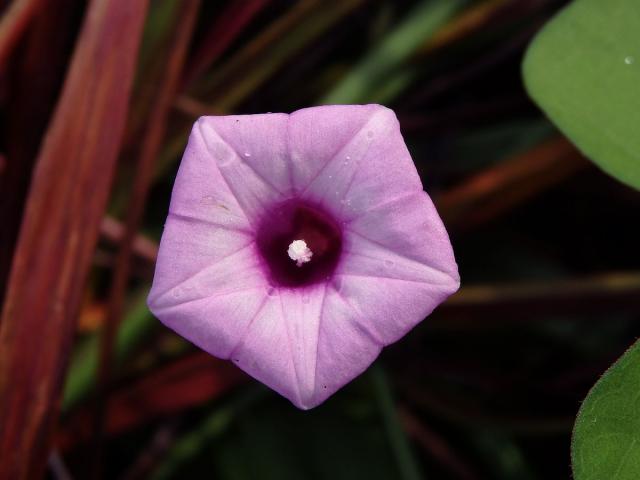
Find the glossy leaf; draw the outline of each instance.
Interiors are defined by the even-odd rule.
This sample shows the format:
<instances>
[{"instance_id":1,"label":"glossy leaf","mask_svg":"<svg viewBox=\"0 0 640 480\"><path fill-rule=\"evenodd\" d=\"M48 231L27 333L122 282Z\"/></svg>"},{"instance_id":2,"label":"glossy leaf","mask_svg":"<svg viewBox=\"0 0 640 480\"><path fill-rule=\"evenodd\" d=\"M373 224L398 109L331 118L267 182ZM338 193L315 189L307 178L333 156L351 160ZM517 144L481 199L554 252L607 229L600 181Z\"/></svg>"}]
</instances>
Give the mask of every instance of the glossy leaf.
<instances>
[{"instance_id":1,"label":"glossy leaf","mask_svg":"<svg viewBox=\"0 0 640 480\"><path fill-rule=\"evenodd\" d=\"M638 26L640 22L640 6L636 0L576 0L547 24L528 49L523 68L525 83L530 94L551 119L582 151L605 171L628 185L640 188L640 138L637 134L637 127L640 122L640 36Z\"/></svg>"},{"instance_id":2,"label":"glossy leaf","mask_svg":"<svg viewBox=\"0 0 640 480\"><path fill-rule=\"evenodd\" d=\"M640 415L640 343L636 343L611 367L589 393L580 410L574 430L572 449L572 460L575 480L597 480L601 479L634 480L640 478Z\"/></svg>"}]
</instances>

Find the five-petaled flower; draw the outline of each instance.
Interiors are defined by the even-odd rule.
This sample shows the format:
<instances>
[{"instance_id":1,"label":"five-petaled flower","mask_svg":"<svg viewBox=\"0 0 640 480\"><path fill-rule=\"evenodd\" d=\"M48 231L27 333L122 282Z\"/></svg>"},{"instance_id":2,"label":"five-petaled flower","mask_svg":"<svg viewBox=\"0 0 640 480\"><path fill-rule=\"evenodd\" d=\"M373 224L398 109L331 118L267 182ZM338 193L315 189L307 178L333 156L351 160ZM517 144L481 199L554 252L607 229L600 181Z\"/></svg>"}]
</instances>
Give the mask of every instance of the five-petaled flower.
<instances>
[{"instance_id":1,"label":"five-petaled flower","mask_svg":"<svg viewBox=\"0 0 640 480\"><path fill-rule=\"evenodd\" d=\"M175 183L168 217L162 239L148 306L163 323L211 354L231 361L305 410L317 405L363 371L376 359L382 347L398 340L459 287L459 277L448 235L422 184L404 142L394 112L379 105L314 107L287 114L203 117L195 124Z\"/></svg>"}]
</instances>

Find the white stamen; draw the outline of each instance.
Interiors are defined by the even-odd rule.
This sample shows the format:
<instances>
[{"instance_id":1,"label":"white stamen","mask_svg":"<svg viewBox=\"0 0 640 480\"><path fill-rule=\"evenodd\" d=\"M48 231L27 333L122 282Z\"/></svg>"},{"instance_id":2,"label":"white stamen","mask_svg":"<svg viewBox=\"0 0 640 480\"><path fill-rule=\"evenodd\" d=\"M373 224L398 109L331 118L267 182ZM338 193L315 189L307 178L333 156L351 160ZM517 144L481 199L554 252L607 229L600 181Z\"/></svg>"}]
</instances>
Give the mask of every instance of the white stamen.
<instances>
[{"instance_id":1,"label":"white stamen","mask_svg":"<svg viewBox=\"0 0 640 480\"><path fill-rule=\"evenodd\" d=\"M287 253L290 258L295 261L297 266L300 267L305 263L309 262L314 253L309 249L305 241L301 239L298 240L295 240L289 245Z\"/></svg>"}]
</instances>

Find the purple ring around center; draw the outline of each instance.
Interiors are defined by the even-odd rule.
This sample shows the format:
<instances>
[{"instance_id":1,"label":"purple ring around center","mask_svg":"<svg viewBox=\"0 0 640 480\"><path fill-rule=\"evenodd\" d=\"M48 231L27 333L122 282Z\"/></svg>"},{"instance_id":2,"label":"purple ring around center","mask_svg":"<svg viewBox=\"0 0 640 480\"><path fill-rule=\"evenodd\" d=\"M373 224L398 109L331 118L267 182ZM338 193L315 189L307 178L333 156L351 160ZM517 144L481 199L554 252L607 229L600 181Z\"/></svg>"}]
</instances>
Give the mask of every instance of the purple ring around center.
<instances>
[{"instance_id":1,"label":"purple ring around center","mask_svg":"<svg viewBox=\"0 0 640 480\"><path fill-rule=\"evenodd\" d=\"M325 281L333 274L341 257L343 245L343 233L341 227L324 209L301 200L295 199L275 205L267 210L259 224L257 231L256 243L258 251L263 260L272 286L295 288L305 287ZM299 266L287 254L288 246L295 240L304 240L313 254L309 262Z\"/></svg>"}]
</instances>

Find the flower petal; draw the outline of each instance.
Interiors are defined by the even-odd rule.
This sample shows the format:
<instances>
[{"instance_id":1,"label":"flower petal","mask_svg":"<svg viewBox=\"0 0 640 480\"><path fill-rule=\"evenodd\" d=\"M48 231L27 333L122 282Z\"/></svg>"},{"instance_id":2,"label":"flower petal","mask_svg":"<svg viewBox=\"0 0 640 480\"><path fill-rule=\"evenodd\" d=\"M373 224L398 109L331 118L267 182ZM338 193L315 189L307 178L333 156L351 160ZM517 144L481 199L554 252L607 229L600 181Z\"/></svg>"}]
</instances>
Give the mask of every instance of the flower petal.
<instances>
[{"instance_id":1,"label":"flower petal","mask_svg":"<svg viewBox=\"0 0 640 480\"><path fill-rule=\"evenodd\" d=\"M340 293L346 302L354 308L350 320L357 324L382 346L388 345L398 340L428 315L457 288L457 284L441 285L433 285L428 283L394 278L368 276L364 277L346 274L336 276L335 283L340 285Z\"/></svg>"},{"instance_id":2,"label":"flower petal","mask_svg":"<svg viewBox=\"0 0 640 480\"><path fill-rule=\"evenodd\" d=\"M329 286L326 293L323 312L319 326L314 394L305 407L310 408L321 403L347 383L362 373L377 357L381 350L382 346L356 319L360 318L360 312L356 310L349 304L344 295L336 290L333 286Z\"/></svg>"},{"instance_id":3,"label":"flower petal","mask_svg":"<svg viewBox=\"0 0 640 480\"><path fill-rule=\"evenodd\" d=\"M257 314L252 318L249 327L245 331L245 335L230 354L230 359L247 373L287 398L295 404L301 406L296 373L294 363L289 349L290 341L286 323L283 319L280 300L276 294L266 298Z\"/></svg>"},{"instance_id":4,"label":"flower petal","mask_svg":"<svg viewBox=\"0 0 640 480\"><path fill-rule=\"evenodd\" d=\"M233 195L252 226L256 225L265 211L265 205L271 205L288 197L290 181L287 163L287 132L288 114L270 114L264 115L210 117L201 117L197 124L209 153L214 160L225 184Z\"/></svg>"},{"instance_id":5,"label":"flower petal","mask_svg":"<svg viewBox=\"0 0 640 480\"><path fill-rule=\"evenodd\" d=\"M368 105L368 118L353 135L326 164L302 193L302 197L319 204L343 220L347 220L370 208L380 202L412 192L422 191L422 187L414 165L403 141L395 114L387 108L375 105Z\"/></svg>"},{"instance_id":6,"label":"flower petal","mask_svg":"<svg viewBox=\"0 0 640 480\"><path fill-rule=\"evenodd\" d=\"M225 227L231 230L250 232L250 225L233 193L228 187L217 166L216 162L205 143L197 123L196 122L190 136L175 182L171 199L170 212L174 215L214 226Z\"/></svg>"},{"instance_id":7,"label":"flower petal","mask_svg":"<svg viewBox=\"0 0 640 480\"><path fill-rule=\"evenodd\" d=\"M303 191L332 163L342 163L348 154L341 155L345 146L349 144L369 120L372 115L382 107L375 105L359 105L355 106L335 105L309 108L296 111L290 115L289 124L289 147L291 166L291 179L293 190L297 194Z\"/></svg>"},{"instance_id":8,"label":"flower petal","mask_svg":"<svg viewBox=\"0 0 640 480\"><path fill-rule=\"evenodd\" d=\"M178 303L164 299L171 297L183 297L186 290L201 296L207 293L216 292L221 285L236 288L243 284L247 271L253 274L252 278L257 278L254 270L259 267L258 257L254 250L253 238L246 233L233 230L170 213L166 223L160 246L153 283L149 298L151 304L161 306L167 303ZM228 275L213 282L215 270L219 270L229 268Z\"/></svg>"},{"instance_id":9,"label":"flower petal","mask_svg":"<svg viewBox=\"0 0 640 480\"><path fill-rule=\"evenodd\" d=\"M426 193L421 190L416 193L408 194L364 211L360 216L346 223L345 230L349 250L355 254L381 255L385 252L372 251L376 245L386 252L386 256L400 256L423 265L422 268L442 273L446 277L444 281L456 285L459 281L457 267L448 234L431 200ZM393 258L385 258L388 264L399 263ZM440 283L434 275L434 283ZM345 259L352 260L351 256Z\"/></svg>"},{"instance_id":10,"label":"flower petal","mask_svg":"<svg viewBox=\"0 0 640 480\"><path fill-rule=\"evenodd\" d=\"M282 319L286 326L288 334L289 349L295 371L299 399L295 403L302 408L308 408L313 402L315 384L318 338L319 326L323 315L325 291L326 287L322 285L301 289L281 289L279 294L281 305Z\"/></svg>"},{"instance_id":11,"label":"flower petal","mask_svg":"<svg viewBox=\"0 0 640 480\"><path fill-rule=\"evenodd\" d=\"M433 311L435 307L459 288L459 275L447 233L430 199L421 191L395 201L381 204L347 225L345 231L346 251L334 276L340 281L340 291L361 315L355 319L384 345L394 342L402 336Z\"/></svg>"},{"instance_id":12,"label":"flower petal","mask_svg":"<svg viewBox=\"0 0 640 480\"><path fill-rule=\"evenodd\" d=\"M154 305L150 300L150 309L164 324L202 349L219 358L228 359L250 329L253 320L261 311L267 297L264 287L255 287L234 291L223 292L214 295L196 298L185 302L160 306Z\"/></svg>"}]
</instances>

